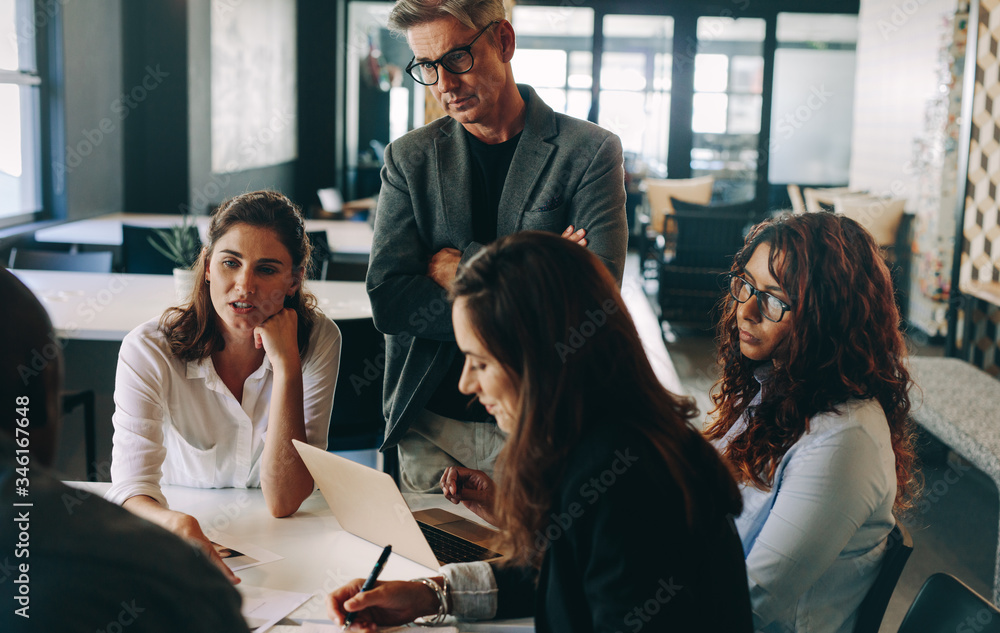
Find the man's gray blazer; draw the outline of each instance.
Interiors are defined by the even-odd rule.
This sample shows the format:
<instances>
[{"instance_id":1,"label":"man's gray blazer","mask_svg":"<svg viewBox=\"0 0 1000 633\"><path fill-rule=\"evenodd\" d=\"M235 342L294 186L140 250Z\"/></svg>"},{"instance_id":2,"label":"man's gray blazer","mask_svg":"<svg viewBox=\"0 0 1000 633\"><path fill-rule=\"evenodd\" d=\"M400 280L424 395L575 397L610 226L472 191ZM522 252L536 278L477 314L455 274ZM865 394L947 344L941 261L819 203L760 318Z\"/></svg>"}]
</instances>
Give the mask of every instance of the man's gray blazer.
<instances>
[{"instance_id":1,"label":"man's gray blazer","mask_svg":"<svg viewBox=\"0 0 1000 633\"><path fill-rule=\"evenodd\" d=\"M446 291L425 274L432 254L449 247L463 252L463 263L484 246L473 241L471 200L472 158L465 129L451 117L443 117L394 141L385 149L367 284L376 329L386 334L386 357L383 409L387 424L384 448L395 446L437 388L457 352ZM627 234L622 147L617 136L594 124L553 112L529 86L518 86L526 105L526 122L505 182L498 211L497 237L524 230L542 230L560 233L569 225L587 230L588 249L599 257L621 284L626 252Z\"/></svg>"}]
</instances>

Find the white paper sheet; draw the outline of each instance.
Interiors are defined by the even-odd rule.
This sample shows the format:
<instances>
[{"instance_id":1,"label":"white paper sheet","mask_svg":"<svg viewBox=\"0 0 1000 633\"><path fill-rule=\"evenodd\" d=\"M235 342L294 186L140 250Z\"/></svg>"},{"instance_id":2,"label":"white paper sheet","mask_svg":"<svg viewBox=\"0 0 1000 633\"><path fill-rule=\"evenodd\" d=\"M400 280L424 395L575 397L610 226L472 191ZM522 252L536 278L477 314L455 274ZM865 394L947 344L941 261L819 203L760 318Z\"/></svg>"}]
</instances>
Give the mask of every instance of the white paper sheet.
<instances>
[{"instance_id":1,"label":"white paper sheet","mask_svg":"<svg viewBox=\"0 0 1000 633\"><path fill-rule=\"evenodd\" d=\"M243 597L242 614L253 633L263 633L271 628L278 622L287 616L312 597L312 594L292 592L249 586L241 584L235 586Z\"/></svg>"},{"instance_id":2,"label":"white paper sheet","mask_svg":"<svg viewBox=\"0 0 1000 633\"><path fill-rule=\"evenodd\" d=\"M212 541L223 560L230 569L235 572L247 568L280 560L284 557L263 548L241 540L223 532L216 532Z\"/></svg>"}]
</instances>

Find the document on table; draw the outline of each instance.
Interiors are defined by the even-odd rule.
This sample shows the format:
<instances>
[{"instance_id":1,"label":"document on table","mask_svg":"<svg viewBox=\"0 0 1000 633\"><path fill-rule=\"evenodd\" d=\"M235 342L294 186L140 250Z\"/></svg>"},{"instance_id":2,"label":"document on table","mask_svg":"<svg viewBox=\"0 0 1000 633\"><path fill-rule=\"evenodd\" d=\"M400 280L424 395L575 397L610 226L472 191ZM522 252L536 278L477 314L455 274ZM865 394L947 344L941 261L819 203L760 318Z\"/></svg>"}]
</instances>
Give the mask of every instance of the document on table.
<instances>
[{"instance_id":1,"label":"document on table","mask_svg":"<svg viewBox=\"0 0 1000 633\"><path fill-rule=\"evenodd\" d=\"M243 598L241 612L249 627L253 633L264 633L312 597L312 594L284 591L243 585L242 583L236 586Z\"/></svg>"},{"instance_id":2,"label":"document on table","mask_svg":"<svg viewBox=\"0 0 1000 633\"><path fill-rule=\"evenodd\" d=\"M229 568L234 572L251 567L280 560L284 557L270 551L249 543L240 540L224 532L214 532L212 543L216 550Z\"/></svg>"}]
</instances>

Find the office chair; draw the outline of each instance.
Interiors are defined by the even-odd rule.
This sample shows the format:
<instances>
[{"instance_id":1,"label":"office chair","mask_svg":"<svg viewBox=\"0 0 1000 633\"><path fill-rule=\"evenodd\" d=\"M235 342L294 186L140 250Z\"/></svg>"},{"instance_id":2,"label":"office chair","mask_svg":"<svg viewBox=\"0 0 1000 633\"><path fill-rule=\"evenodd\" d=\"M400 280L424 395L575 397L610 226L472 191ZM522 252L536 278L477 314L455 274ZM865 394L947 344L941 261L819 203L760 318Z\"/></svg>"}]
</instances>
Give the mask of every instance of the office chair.
<instances>
[{"instance_id":1,"label":"office chair","mask_svg":"<svg viewBox=\"0 0 1000 633\"><path fill-rule=\"evenodd\" d=\"M794 214L801 214L806 212L806 209L802 193L800 187L796 184L788 184L787 189L792 209Z\"/></svg>"},{"instance_id":2,"label":"office chair","mask_svg":"<svg viewBox=\"0 0 1000 633\"><path fill-rule=\"evenodd\" d=\"M328 271L327 278L331 280L342 281L358 281L363 282L366 280L369 262L369 255L366 253L339 253L335 252L331 253Z\"/></svg>"},{"instance_id":3,"label":"office chair","mask_svg":"<svg viewBox=\"0 0 1000 633\"><path fill-rule=\"evenodd\" d=\"M662 254L662 249L659 244L659 236L663 233L666 217L674 212L673 200L679 200L704 205L710 204L714 183L714 175L688 179L668 179L646 178L638 185L644 196L640 214L637 219L639 224L639 257L643 276L649 276L648 262L659 258Z\"/></svg>"},{"instance_id":4,"label":"office chair","mask_svg":"<svg viewBox=\"0 0 1000 633\"><path fill-rule=\"evenodd\" d=\"M382 445L385 423L382 408L382 400L384 373L384 335L375 328L372 318L337 320L341 333L341 356L328 437L328 451L376 450ZM386 453L382 468L391 474L388 469L392 465L390 457Z\"/></svg>"},{"instance_id":5,"label":"office chair","mask_svg":"<svg viewBox=\"0 0 1000 633\"><path fill-rule=\"evenodd\" d=\"M54 270L81 272L111 272L112 266L112 253L108 251L102 251L79 253L73 253L15 248L11 249L8 263L8 267L14 269Z\"/></svg>"},{"instance_id":6,"label":"office chair","mask_svg":"<svg viewBox=\"0 0 1000 633\"><path fill-rule=\"evenodd\" d=\"M172 274L173 270L177 264L154 248L149 242L149 238L160 239L159 234L163 229L150 227L123 225L122 230L123 239L122 244L122 266L124 272L132 274ZM197 244L201 244L200 237L196 226L189 226L187 230L193 234L193 238Z\"/></svg>"},{"instance_id":7,"label":"office chair","mask_svg":"<svg viewBox=\"0 0 1000 633\"><path fill-rule=\"evenodd\" d=\"M985 598L951 575L943 573L937 573L930 576L921 588L902 621L897 633L952 633L964 631L974 631L978 633L1000 633L1000 610Z\"/></svg>"},{"instance_id":8,"label":"office chair","mask_svg":"<svg viewBox=\"0 0 1000 633\"><path fill-rule=\"evenodd\" d=\"M312 251L311 260L307 272L307 279L318 280L326 280L331 251L325 229L320 231L308 231L307 235L312 246Z\"/></svg>"},{"instance_id":9,"label":"office chair","mask_svg":"<svg viewBox=\"0 0 1000 633\"><path fill-rule=\"evenodd\" d=\"M58 270L80 272L97 272L110 273L112 269L112 255L111 251L80 253L69 253L29 250L14 248L11 252L9 262L11 268L46 270ZM86 466L86 473L88 481L97 481L96 460L96 446L95 395L93 389L61 393L62 414L67 414L78 407L83 407Z\"/></svg>"},{"instance_id":10,"label":"office chair","mask_svg":"<svg viewBox=\"0 0 1000 633\"><path fill-rule=\"evenodd\" d=\"M673 213L666 215L662 237L663 249L659 257L657 273L659 283L658 296L661 322L680 323L703 327L716 323L716 316L713 312L726 291L724 275L729 271L734 256L744 244L744 237L755 216L758 205L754 201L716 205L697 205L672 198Z\"/></svg>"},{"instance_id":11,"label":"office chair","mask_svg":"<svg viewBox=\"0 0 1000 633\"><path fill-rule=\"evenodd\" d=\"M860 606L853 631L855 633L877 633L885 613L888 603L904 567L913 549L913 541L907 530L898 521L889 534L879 573Z\"/></svg>"}]
</instances>

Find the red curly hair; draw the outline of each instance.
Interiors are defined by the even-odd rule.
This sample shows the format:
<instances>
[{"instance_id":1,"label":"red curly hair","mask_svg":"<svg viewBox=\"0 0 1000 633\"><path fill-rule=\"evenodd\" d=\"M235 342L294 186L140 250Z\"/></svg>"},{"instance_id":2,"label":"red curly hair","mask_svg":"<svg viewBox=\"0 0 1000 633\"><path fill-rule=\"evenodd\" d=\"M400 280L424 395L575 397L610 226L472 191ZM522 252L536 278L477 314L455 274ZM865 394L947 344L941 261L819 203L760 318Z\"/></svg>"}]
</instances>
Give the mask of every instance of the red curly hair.
<instances>
[{"instance_id":1,"label":"red curly hair","mask_svg":"<svg viewBox=\"0 0 1000 633\"><path fill-rule=\"evenodd\" d=\"M722 376L713 389L714 421L705 433L709 439L721 439L742 416L746 415L747 428L729 443L724 451L740 480L765 490L772 485L777 467L787 451L808 429L809 420L817 414L837 411L838 406L850 399L875 399L881 405L889 425L897 478L896 512L909 508L916 493L914 433L909 417L910 403L908 390L911 380L905 364L907 352L888 268L869 233L854 220L826 212L784 216L755 225L735 259L731 271L740 275L759 245L770 245L769 270L791 301L790 316L795 324L782 344L782 358L788 359L775 368L769 387L758 406L748 406L761 389L753 371L762 364L741 354L735 301L727 295L717 333L718 353Z\"/></svg>"}]
</instances>

